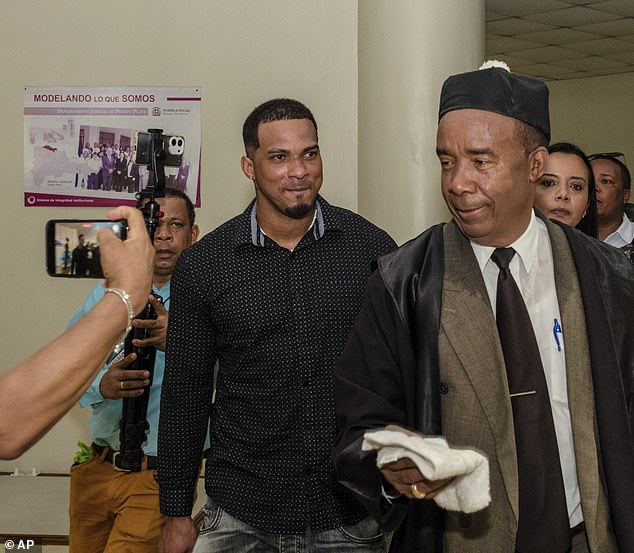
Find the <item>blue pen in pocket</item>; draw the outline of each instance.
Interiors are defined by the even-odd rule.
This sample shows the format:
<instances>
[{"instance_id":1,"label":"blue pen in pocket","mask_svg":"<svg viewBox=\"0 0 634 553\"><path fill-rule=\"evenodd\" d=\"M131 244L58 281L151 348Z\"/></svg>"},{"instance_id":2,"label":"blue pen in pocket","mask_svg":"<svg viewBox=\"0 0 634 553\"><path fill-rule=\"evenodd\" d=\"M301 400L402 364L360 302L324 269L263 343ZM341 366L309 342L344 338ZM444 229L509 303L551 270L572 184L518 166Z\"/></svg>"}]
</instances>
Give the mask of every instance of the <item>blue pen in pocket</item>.
<instances>
[{"instance_id":1,"label":"blue pen in pocket","mask_svg":"<svg viewBox=\"0 0 634 553\"><path fill-rule=\"evenodd\" d=\"M558 335L562 333L562 330L560 325L557 319L555 317L554 322L553 329L553 333L556 345L557 345L557 350L561 352L561 344Z\"/></svg>"}]
</instances>

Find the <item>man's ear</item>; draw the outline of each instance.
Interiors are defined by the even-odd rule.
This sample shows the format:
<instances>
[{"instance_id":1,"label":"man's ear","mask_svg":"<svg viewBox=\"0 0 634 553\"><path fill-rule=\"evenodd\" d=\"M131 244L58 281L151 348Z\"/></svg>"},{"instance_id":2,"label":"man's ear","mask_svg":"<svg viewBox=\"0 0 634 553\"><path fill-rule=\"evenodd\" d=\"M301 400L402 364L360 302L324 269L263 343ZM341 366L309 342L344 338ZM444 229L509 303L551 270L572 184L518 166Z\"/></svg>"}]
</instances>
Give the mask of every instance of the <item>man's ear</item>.
<instances>
[{"instance_id":1,"label":"man's ear","mask_svg":"<svg viewBox=\"0 0 634 553\"><path fill-rule=\"evenodd\" d=\"M199 226L195 224L192 228L192 237L191 244L197 243L195 242L197 241L199 234Z\"/></svg>"},{"instance_id":2,"label":"man's ear","mask_svg":"<svg viewBox=\"0 0 634 553\"><path fill-rule=\"evenodd\" d=\"M530 170L529 177L531 182L536 183L544 173L548 164L549 154L546 148L542 146L539 146L529 154L529 166Z\"/></svg>"},{"instance_id":3,"label":"man's ear","mask_svg":"<svg viewBox=\"0 0 634 553\"><path fill-rule=\"evenodd\" d=\"M630 198L630 189L624 189L624 203L628 203Z\"/></svg>"},{"instance_id":4,"label":"man's ear","mask_svg":"<svg viewBox=\"0 0 634 553\"><path fill-rule=\"evenodd\" d=\"M241 159L241 167L243 172L245 176L251 180L255 180L254 167L253 161L246 155L243 155Z\"/></svg>"}]
</instances>

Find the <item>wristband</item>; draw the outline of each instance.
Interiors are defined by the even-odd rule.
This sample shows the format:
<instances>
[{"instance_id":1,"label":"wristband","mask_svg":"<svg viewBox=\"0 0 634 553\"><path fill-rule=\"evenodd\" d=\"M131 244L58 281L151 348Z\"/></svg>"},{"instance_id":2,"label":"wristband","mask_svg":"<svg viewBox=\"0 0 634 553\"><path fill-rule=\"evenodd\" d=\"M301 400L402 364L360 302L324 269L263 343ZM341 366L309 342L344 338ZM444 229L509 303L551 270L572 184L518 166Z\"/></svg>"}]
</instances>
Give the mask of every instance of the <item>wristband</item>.
<instances>
[{"instance_id":1,"label":"wristband","mask_svg":"<svg viewBox=\"0 0 634 553\"><path fill-rule=\"evenodd\" d=\"M130 331L132 327L132 322L134 318L135 313L131 302L129 294L123 290L118 288L106 288L104 293L113 293L119 297L125 305L128 313L128 318L127 325L124 336L127 336Z\"/></svg>"}]
</instances>

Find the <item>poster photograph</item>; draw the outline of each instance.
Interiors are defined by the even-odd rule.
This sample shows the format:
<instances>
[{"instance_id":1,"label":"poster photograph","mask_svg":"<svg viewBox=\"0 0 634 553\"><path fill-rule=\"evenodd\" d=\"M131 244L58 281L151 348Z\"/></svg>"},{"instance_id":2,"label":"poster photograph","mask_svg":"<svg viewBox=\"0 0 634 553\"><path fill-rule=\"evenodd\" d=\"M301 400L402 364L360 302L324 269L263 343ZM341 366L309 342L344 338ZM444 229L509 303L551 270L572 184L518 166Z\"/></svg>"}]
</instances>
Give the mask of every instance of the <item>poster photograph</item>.
<instances>
[{"instance_id":1,"label":"poster photograph","mask_svg":"<svg viewBox=\"0 0 634 553\"><path fill-rule=\"evenodd\" d=\"M142 155L143 134L141 135L139 155L134 157L136 133L147 133L148 129L163 129L166 154L171 136L179 145L178 156L169 155L170 165L165 167L166 185L187 193L196 207L200 207L200 150L201 138L200 89L196 87L149 87L99 88L24 87L24 206L87 207L111 206L135 203L135 195L146 188L153 177L148 165L148 156Z\"/></svg>"}]
</instances>

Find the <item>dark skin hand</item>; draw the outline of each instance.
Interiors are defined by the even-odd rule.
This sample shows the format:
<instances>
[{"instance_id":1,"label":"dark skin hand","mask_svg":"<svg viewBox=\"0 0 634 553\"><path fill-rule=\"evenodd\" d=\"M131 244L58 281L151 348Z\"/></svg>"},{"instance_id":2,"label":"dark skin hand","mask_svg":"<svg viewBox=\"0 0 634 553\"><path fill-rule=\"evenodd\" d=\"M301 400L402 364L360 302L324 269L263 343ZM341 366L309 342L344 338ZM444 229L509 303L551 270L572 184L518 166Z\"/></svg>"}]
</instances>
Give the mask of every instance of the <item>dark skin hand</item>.
<instances>
[{"instance_id":1,"label":"dark skin hand","mask_svg":"<svg viewBox=\"0 0 634 553\"><path fill-rule=\"evenodd\" d=\"M115 399L135 397L140 395L144 392L143 388L149 384L149 372L142 370L126 370L137 358L137 354L133 353L110 365L109 369L105 372L101 380L99 388L102 396L107 399Z\"/></svg>"},{"instance_id":2,"label":"dark skin hand","mask_svg":"<svg viewBox=\"0 0 634 553\"><path fill-rule=\"evenodd\" d=\"M191 553L195 545L198 534L191 517L168 517L167 522L164 527L159 541L158 548L158 553Z\"/></svg>"},{"instance_id":3,"label":"dark skin hand","mask_svg":"<svg viewBox=\"0 0 634 553\"><path fill-rule=\"evenodd\" d=\"M165 351L166 343L166 338L168 319L168 313L163 304L150 294L149 300L153 307L157 315L157 319L133 319L132 326L136 328L149 329L150 335L147 339L143 340L137 339L133 340L133 345L137 347L149 346L153 346L160 351Z\"/></svg>"},{"instance_id":4,"label":"dark skin hand","mask_svg":"<svg viewBox=\"0 0 634 553\"><path fill-rule=\"evenodd\" d=\"M425 494L425 499L432 499L453 481L454 478L436 480L432 481L424 477L415 464L410 458L404 457L392 463L387 464L382 467L381 472L386 481L400 494L411 499L418 499L412 493L412 485L416 484L418 491ZM399 431L411 435L418 435L413 432L395 425L388 425L385 430Z\"/></svg>"},{"instance_id":5,"label":"dark skin hand","mask_svg":"<svg viewBox=\"0 0 634 553\"><path fill-rule=\"evenodd\" d=\"M149 372L145 370L131 370L127 369L138 358L134 352L124 358L111 364L108 370L104 373L99 387L101 395L107 399L115 399L137 397L144 393L143 388L149 384ZM164 306L154 296L150 295L149 300L157 314L157 319L134 319L132 323L133 327L149 329L150 336L143 340L136 339L132 341L135 347L154 346L157 350L164 351L165 347L168 318L168 313Z\"/></svg>"}]
</instances>

